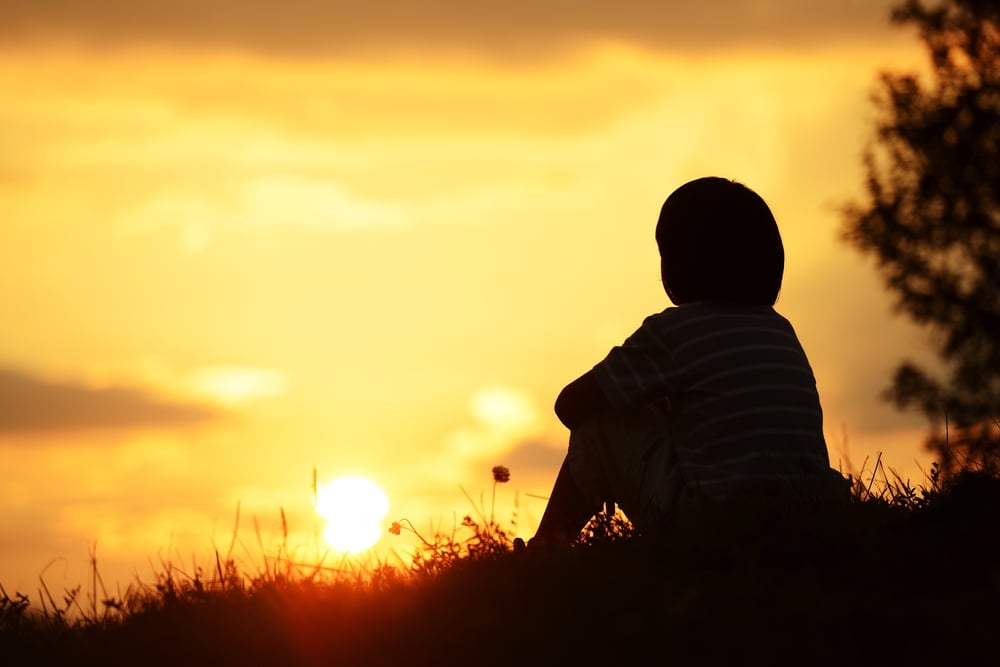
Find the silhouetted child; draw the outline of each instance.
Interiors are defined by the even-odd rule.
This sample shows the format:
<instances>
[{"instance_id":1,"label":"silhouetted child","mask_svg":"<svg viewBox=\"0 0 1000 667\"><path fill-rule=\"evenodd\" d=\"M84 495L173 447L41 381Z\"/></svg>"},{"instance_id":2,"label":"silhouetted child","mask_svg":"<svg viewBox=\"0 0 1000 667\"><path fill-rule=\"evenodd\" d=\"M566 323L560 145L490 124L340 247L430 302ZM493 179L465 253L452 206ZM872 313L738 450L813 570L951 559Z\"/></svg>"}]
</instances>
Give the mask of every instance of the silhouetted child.
<instances>
[{"instance_id":1,"label":"silhouetted child","mask_svg":"<svg viewBox=\"0 0 1000 667\"><path fill-rule=\"evenodd\" d=\"M790 323L773 309L783 279L784 251L776 221L763 199L744 185L721 178L702 178L681 186L665 200L656 228L663 286L674 306L647 318L637 330L595 366L563 389L554 405L557 416L570 430L568 453L557 478L534 541L549 544L569 544L606 501L616 502L642 534L657 533L685 514L692 515L707 507L736 507L754 503L783 505L830 498L842 492L846 500L846 482L831 468L822 428L822 412L812 369Z\"/></svg>"}]
</instances>

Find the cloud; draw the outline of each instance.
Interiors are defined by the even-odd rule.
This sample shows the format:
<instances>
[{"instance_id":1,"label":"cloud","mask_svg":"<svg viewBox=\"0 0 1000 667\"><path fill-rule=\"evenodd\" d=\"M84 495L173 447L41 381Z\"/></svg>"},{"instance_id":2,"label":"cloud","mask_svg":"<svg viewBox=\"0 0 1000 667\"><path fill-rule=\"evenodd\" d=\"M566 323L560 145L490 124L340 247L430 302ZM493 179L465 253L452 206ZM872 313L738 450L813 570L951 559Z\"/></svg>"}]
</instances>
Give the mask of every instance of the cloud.
<instances>
[{"instance_id":1,"label":"cloud","mask_svg":"<svg viewBox=\"0 0 1000 667\"><path fill-rule=\"evenodd\" d=\"M481 388L472 397L469 405L471 414L482 424L494 430L519 432L533 429L538 419L538 413L532 396L518 389L498 386Z\"/></svg>"},{"instance_id":2,"label":"cloud","mask_svg":"<svg viewBox=\"0 0 1000 667\"><path fill-rule=\"evenodd\" d=\"M195 390L199 393L214 398L219 401L231 405L235 405L251 399L279 396L289 392L289 381L285 373L275 370L245 367L208 367L200 369L195 373L193 382Z\"/></svg>"},{"instance_id":3,"label":"cloud","mask_svg":"<svg viewBox=\"0 0 1000 667\"><path fill-rule=\"evenodd\" d=\"M480 388L469 397L468 411L474 419L474 424L466 424L452 432L448 440L449 452L460 459L480 463L489 460L510 448L511 444L536 433L541 426L539 414L532 396L525 391L512 387L491 386Z\"/></svg>"},{"instance_id":4,"label":"cloud","mask_svg":"<svg viewBox=\"0 0 1000 667\"><path fill-rule=\"evenodd\" d=\"M201 0L178 0L168 3L144 3L131 0L15 0L5 6L0 41L9 42L49 38L81 42L100 48L117 45L146 45L203 49L235 49L279 54L389 56L416 53L472 53L527 62L540 56L557 54L596 41L626 42L654 50L712 50L743 46L813 45L819 42L852 39L886 29L892 0L705 0L696 3L637 0L610 3L593 0L515 0L472 3L449 0L354 2L322 0L287 0L277 5L267 0L222 0L206 3Z\"/></svg>"},{"instance_id":5,"label":"cloud","mask_svg":"<svg viewBox=\"0 0 1000 667\"><path fill-rule=\"evenodd\" d=\"M222 412L209 405L168 399L143 388L123 386L93 387L81 383L49 381L7 368L0 368L0 433L20 433L70 429L127 429L157 427L176 427L198 424L220 417Z\"/></svg>"},{"instance_id":6,"label":"cloud","mask_svg":"<svg viewBox=\"0 0 1000 667\"><path fill-rule=\"evenodd\" d=\"M556 444L537 439L531 439L519 443L503 456L503 464L507 466L515 476L534 480L539 477L554 477L555 472L559 470L566 455L567 449L566 442Z\"/></svg>"},{"instance_id":7,"label":"cloud","mask_svg":"<svg viewBox=\"0 0 1000 667\"><path fill-rule=\"evenodd\" d=\"M248 180L239 184L208 191L203 187L190 192L167 192L148 201L132 213L133 224L142 230L174 225L179 220L186 221L182 241L186 248L193 251L203 250L212 242L213 230L222 227L241 229L263 229L293 226L324 232L402 226L409 222L407 213L399 206L355 196L339 183L303 178L275 177ZM290 203L294 202L293 212Z\"/></svg>"}]
</instances>

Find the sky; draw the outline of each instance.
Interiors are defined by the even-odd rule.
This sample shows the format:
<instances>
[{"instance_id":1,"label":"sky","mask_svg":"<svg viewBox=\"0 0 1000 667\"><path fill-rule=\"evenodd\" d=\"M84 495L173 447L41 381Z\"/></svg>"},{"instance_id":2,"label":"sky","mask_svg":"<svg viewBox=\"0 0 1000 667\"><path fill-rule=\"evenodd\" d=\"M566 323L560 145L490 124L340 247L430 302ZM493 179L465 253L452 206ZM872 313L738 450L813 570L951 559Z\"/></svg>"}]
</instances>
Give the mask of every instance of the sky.
<instances>
[{"instance_id":1,"label":"sky","mask_svg":"<svg viewBox=\"0 0 1000 667\"><path fill-rule=\"evenodd\" d=\"M863 196L861 156L876 117L869 98L881 70L920 70L924 57L913 30L890 25L888 1L752 0L677 2L529 0L478 3L394 1L365 3L254 0L174 3L12 1L0 26L0 299L6 315L0 345L0 585L34 594L41 578L54 591L84 580L92 557L108 585L148 579L166 561L193 571L217 549L251 559L286 542L298 557L318 550L310 480L360 474L381 484L391 500L388 521L405 518L424 534L452 531L465 514L491 514L518 535L533 534L565 449L566 432L551 412L555 395L668 302L661 289L653 230L661 202L678 185L706 174L735 178L762 194L776 215L786 247L786 274L777 309L795 325L818 379L832 466L868 475L877 456L906 479L921 483L927 425L921 416L899 413L879 397L903 358L928 359L927 335L896 315L872 263L841 242L842 206ZM377 547L386 559L405 550L403 538L386 535ZM509 466L512 481L494 489L490 468Z\"/></svg>"}]
</instances>

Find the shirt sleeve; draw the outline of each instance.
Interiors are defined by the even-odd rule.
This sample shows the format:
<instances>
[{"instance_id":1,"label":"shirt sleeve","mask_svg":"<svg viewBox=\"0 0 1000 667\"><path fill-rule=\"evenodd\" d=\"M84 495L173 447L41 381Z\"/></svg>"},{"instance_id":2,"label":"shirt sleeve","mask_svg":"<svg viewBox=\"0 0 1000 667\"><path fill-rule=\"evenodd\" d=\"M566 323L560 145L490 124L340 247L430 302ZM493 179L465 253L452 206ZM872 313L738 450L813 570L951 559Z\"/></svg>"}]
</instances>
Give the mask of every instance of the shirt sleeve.
<instances>
[{"instance_id":1,"label":"shirt sleeve","mask_svg":"<svg viewBox=\"0 0 1000 667\"><path fill-rule=\"evenodd\" d=\"M669 346L658 332L662 329L659 323L666 312L646 318L640 327L619 346L612 348L606 357L592 368L595 378L612 405L619 410L628 410L669 394L674 385L675 373L673 359Z\"/></svg>"}]
</instances>

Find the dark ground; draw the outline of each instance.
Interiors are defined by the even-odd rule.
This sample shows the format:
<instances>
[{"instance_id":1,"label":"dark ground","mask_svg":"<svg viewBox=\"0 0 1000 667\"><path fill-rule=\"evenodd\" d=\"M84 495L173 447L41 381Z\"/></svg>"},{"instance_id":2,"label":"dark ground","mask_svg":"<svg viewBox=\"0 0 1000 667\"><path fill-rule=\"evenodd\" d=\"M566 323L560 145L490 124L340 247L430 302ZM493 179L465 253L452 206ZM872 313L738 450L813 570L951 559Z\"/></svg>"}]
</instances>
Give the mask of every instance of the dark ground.
<instances>
[{"instance_id":1,"label":"dark ground","mask_svg":"<svg viewBox=\"0 0 1000 667\"><path fill-rule=\"evenodd\" d=\"M837 512L763 525L730 527L657 544L642 538L603 540L561 551L512 553L502 546L414 573L378 571L365 581L318 584L275 577L270 580L204 588L162 589L114 621L75 624L36 618L7 604L0 616L0 665L387 665L698 664L847 665L1000 664L1000 478L980 474L921 503L857 502Z\"/></svg>"}]
</instances>

